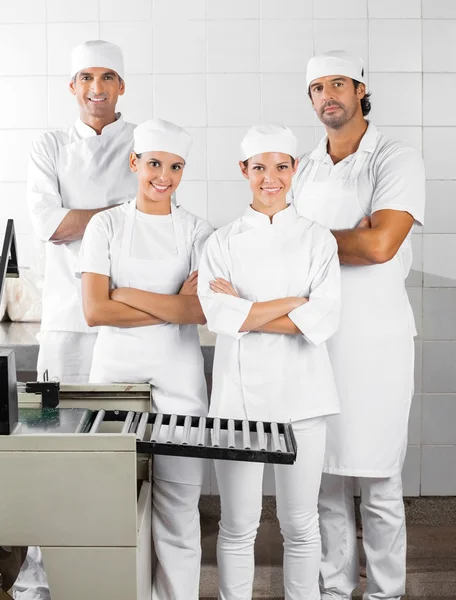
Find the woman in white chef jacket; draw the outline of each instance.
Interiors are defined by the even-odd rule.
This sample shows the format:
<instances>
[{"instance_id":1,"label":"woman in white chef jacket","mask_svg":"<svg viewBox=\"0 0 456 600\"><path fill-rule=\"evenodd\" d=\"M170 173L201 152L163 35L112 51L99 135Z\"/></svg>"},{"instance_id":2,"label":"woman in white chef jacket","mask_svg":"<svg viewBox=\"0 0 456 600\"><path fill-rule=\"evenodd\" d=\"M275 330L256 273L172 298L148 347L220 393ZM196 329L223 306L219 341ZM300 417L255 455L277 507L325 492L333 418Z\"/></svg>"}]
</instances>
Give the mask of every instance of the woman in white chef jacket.
<instances>
[{"instance_id":1,"label":"woman in white chef jacket","mask_svg":"<svg viewBox=\"0 0 456 600\"><path fill-rule=\"evenodd\" d=\"M152 383L154 411L177 414L202 415L207 414L207 398L202 357L196 324L206 322L196 292L198 264L203 245L213 230L207 222L171 203L171 195L179 185L191 142L190 135L177 125L155 118L138 126L134 132L134 151L130 157L130 167L138 175L138 191L134 200L92 217L84 236L80 258L84 313L89 324L102 326L94 350L90 381L96 383L119 382L148 382ZM154 459L154 477L152 525L155 549L158 561L154 575L154 600L196 600L198 596L200 561L200 536L198 504L203 478L203 460L159 456Z\"/></svg>"},{"instance_id":2,"label":"woman in white chef jacket","mask_svg":"<svg viewBox=\"0 0 456 600\"><path fill-rule=\"evenodd\" d=\"M328 230L298 215L286 199L296 167L296 139L289 129L281 126L254 126L243 139L241 169L253 192L252 203L241 218L215 232L208 240L200 263L198 291L209 329L217 333L210 414L217 417L293 423L298 445L298 456L294 466L275 466L277 509L284 542L284 574L285 596L287 600L315 600L319 599L318 578L321 550L317 505L325 446L325 416L340 411L325 341L337 330L340 307L340 276L336 242ZM261 515L263 464L215 461L222 511L217 549L221 600L247 600L251 598L254 572L254 542Z\"/></svg>"}]
</instances>

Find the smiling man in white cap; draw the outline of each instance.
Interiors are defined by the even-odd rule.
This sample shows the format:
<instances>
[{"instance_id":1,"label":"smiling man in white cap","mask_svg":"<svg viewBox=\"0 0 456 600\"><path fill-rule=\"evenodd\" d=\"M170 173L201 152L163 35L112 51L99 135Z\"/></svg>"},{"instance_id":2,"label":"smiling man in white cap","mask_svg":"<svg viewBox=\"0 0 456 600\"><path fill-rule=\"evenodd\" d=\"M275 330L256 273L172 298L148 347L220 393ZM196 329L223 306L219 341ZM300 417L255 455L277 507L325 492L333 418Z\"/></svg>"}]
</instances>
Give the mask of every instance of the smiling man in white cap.
<instances>
[{"instance_id":1,"label":"smiling man in white cap","mask_svg":"<svg viewBox=\"0 0 456 600\"><path fill-rule=\"evenodd\" d=\"M411 231L414 224L421 225L424 217L425 179L422 159L414 149L388 139L371 123L365 119L370 110L362 59L342 51L335 51L311 58L307 70L307 87L312 104L327 133L315 150L302 158L293 185L293 201L299 213L330 228L337 240L342 270L342 306L340 331L327 343L341 403L341 414L329 417L326 454L319 507L323 546L321 589L323 599L348 600L360 580L353 499L355 477L360 482L363 542L367 560L367 587L364 600L397 600L405 591L406 537L401 475L407 444L407 425L413 391L415 323L405 287L412 260Z\"/></svg>"},{"instance_id":2,"label":"smiling man in white cap","mask_svg":"<svg viewBox=\"0 0 456 600\"><path fill-rule=\"evenodd\" d=\"M122 202L134 195L136 184L134 175L129 168L129 155L132 149L134 125L125 122L115 109L118 98L125 90L122 52L118 46L101 40L87 41L73 49L69 89L76 97L79 107L79 117L69 129L47 132L34 142L31 153L28 177L28 203L35 232L46 244L46 259L41 330L39 336L40 346L37 369L38 379L42 379L45 372L63 382L87 382L97 330L88 326L83 315L79 280L75 276L80 240L89 221L95 213ZM38 548L31 548L15 588L15 598L19 600L48 600L49 592L45 575L41 566L41 554Z\"/></svg>"},{"instance_id":3,"label":"smiling man in white cap","mask_svg":"<svg viewBox=\"0 0 456 600\"><path fill-rule=\"evenodd\" d=\"M135 179L129 168L128 159L132 146L134 125L125 122L116 109L117 98L125 92L122 52L118 46L101 40L87 41L73 49L72 56L70 91L76 97L79 107L79 117L69 129L45 133L33 144L28 177L28 202L35 231L40 239L46 242L46 265L43 300L43 311L40 338L40 349L37 371L40 380L46 370L50 378L55 377L67 383L87 381L96 331L88 327L84 319L80 298L80 284L74 274L81 239L87 224L94 214L132 197L135 190Z\"/></svg>"}]
</instances>

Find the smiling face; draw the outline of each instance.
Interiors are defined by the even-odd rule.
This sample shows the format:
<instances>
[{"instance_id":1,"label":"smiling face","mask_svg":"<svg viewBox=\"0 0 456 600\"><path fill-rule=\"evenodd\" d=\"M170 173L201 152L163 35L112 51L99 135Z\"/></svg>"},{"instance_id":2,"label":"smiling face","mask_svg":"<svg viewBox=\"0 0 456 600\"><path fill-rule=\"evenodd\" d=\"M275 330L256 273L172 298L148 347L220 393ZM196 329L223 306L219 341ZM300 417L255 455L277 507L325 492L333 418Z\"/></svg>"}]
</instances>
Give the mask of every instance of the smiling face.
<instances>
[{"instance_id":1,"label":"smiling face","mask_svg":"<svg viewBox=\"0 0 456 600\"><path fill-rule=\"evenodd\" d=\"M90 124L91 120L97 119L108 122L112 121L115 114L115 109L119 95L124 95L125 85L118 74L111 70L99 67L95 67L82 70L77 73L74 79L70 84L70 90L75 95L80 108L80 115L82 120Z\"/></svg>"},{"instance_id":2,"label":"smiling face","mask_svg":"<svg viewBox=\"0 0 456 600\"><path fill-rule=\"evenodd\" d=\"M361 99L365 96L366 90L364 84L360 84L356 89L353 80L347 77L334 75L318 78L311 82L309 91L313 106L320 120L326 127L334 129L340 129L353 118L362 116Z\"/></svg>"},{"instance_id":3,"label":"smiling face","mask_svg":"<svg viewBox=\"0 0 456 600\"><path fill-rule=\"evenodd\" d=\"M267 152L248 158L247 167L243 161L239 163L244 177L249 180L250 186L254 195L253 208L261 212L268 212L272 208L283 208L286 204L286 196L291 186L292 178L296 171L298 160L293 161L292 157L283 153Z\"/></svg>"},{"instance_id":4,"label":"smiling face","mask_svg":"<svg viewBox=\"0 0 456 600\"><path fill-rule=\"evenodd\" d=\"M130 169L138 174L138 196L155 203L164 202L169 202L172 194L178 187L182 178L185 161L177 155L166 152L154 151L142 153L139 157L133 152L130 156Z\"/></svg>"}]
</instances>

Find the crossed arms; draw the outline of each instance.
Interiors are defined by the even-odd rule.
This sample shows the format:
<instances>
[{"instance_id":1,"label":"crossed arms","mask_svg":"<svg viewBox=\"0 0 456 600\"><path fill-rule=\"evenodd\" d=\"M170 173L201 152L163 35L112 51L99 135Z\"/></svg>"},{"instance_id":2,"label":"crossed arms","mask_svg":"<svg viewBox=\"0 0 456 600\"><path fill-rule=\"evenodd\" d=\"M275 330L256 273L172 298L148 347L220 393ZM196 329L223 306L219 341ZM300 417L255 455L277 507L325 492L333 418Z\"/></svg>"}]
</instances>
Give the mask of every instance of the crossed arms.
<instances>
[{"instance_id":1,"label":"crossed arms","mask_svg":"<svg viewBox=\"0 0 456 600\"><path fill-rule=\"evenodd\" d=\"M133 288L118 288L110 291L110 278L104 275L86 272L82 273L82 290L84 315L89 326L139 327L164 323L187 324L204 324L205 320L197 294L198 271L194 271L184 283L179 293L174 295L149 292Z\"/></svg>"}]
</instances>

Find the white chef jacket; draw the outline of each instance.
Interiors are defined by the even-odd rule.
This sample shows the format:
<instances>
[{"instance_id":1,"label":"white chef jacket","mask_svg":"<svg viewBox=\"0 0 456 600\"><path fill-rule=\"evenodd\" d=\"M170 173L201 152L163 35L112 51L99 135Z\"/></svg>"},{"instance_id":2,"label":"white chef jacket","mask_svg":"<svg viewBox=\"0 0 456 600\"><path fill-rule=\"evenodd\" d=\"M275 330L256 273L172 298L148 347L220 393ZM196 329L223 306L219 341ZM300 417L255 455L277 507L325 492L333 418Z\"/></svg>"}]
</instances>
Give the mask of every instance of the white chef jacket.
<instances>
[{"instance_id":1,"label":"white chef jacket","mask_svg":"<svg viewBox=\"0 0 456 600\"><path fill-rule=\"evenodd\" d=\"M79 264L76 273L78 277L83 271L105 275L111 277L111 289L118 287L118 275L117 271L124 228L129 202L99 213L92 218L86 229L80 249ZM150 215L136 210L135 217L135 226L132 243L131 254L133 258L155 260L178 254L171 215ZM214 230L208 222L187 211L181 205L178 210L183 227L187 245L192 248L190 261L191 265L190 272L197 271L205 241Z\"/></svg>"},{"instance_id":2,"label":"white chef jacket","mask_svg":"<svg viewBox=\"0 0 456 600\"><path fill-rule=\"evenodd\" d=\"M83 316L80 287L80 282L75 276L80 245L80 240L62 245L48 241L70 209L93 209L118 204L134 196L137 185L136 176L129 169L129 155L132 150L134 125L125 122L119 113L115 122L104 127L100 135L79 119L68 130L58 130L42 134L33 144L30 157L27 194L29 208L35 232L46 243L46 260L41 331L95 332L97 328L89 328Z\"/></svg>"},{"instance_id":3,"label":"white chef jacket","mask_svg":"<svg viewBox=\"0 0 456 600\"><path fill-rule=\"evenodd\" d=\"M327 229L298 216L292 205L274 216L271 224L269 217L248 207L243 217L216 231L208 240L200 263L198 291L209 329L217 334L213 373L213 386L210 410L211 416L256 420L286 422L339 412L339 405L325 341L334 334L338 326L340 303L340 273L335 239ZM258 332L238 332L254 302L271 300L290 296L309 297L309 302L290 312L289 316L301 331L302 335L273 334ZM211 292L209 282L218 277L224 278L232 283L240 297Z\"/></svg>"}]
</instances>

